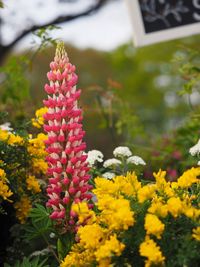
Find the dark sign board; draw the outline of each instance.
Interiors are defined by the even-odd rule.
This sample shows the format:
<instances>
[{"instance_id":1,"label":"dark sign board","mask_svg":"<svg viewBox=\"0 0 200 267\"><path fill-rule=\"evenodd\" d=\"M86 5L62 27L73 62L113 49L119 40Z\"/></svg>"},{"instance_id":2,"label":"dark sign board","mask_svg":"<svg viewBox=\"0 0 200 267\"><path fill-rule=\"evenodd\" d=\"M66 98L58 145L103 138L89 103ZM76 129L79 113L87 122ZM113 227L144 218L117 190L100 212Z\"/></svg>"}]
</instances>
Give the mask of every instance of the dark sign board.
<instances>
[{"instance_id":1,"label":"dark sign board","mask_svg":"<svg viewBox=\"0 0 200 267\"><path fill-rule=\"evenodd\" d=\"M136 45L144 45L156 42L178 38L194 34L200 33L200 0L127 0L128 6L130 12L133 25L134 37Z\"/></svg>"}]
</instances>

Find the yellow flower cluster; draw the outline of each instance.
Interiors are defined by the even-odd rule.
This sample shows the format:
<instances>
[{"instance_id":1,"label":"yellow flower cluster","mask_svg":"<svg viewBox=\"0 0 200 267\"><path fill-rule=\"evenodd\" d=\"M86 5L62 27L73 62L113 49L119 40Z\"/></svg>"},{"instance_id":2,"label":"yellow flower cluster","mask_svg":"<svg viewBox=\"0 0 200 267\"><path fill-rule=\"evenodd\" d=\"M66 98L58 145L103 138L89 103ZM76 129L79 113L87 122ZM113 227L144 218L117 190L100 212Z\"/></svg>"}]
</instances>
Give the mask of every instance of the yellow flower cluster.
<instances>
[{"instance_id":1,"label":"yellow flower cluster","mask_svg":"<svg viewBox=\"0 0 200 267\"><path fill-rule=\"evenodd\" d=\"M159 219L156 215L152 214L147 214L145 218L145 224L144 226L146 230L146 232L149 236L151 234L156 236L159 240L161 238L161 234L163 233L165 227L164 225Z\"/></svg>"},{"instance_id":2,"label":"yellow flower cluster","mask_svg":"<svg viewBox=\"0 0 200 267\"><path fill-rule=\"evenodd\" d=\"M97 214L93 211L88 209L88 207L86 203L73 204L72 210L77 213L79 219L78 224L80 225L86 222L86 225L80 226L77 233L80 240L79 244L74 246L71 252L66 257L60 266L62 267L71 266L92 266L93 263L96 263L100 266L110 266L111 262L112 256L120 256L125 247L125 246L118 238L117 233L128 229L129 227L134 225L134 213L131 209L129 200L126 199L122 196L126 194L129 196L133 195L136 197L137 190L142 186L138 181L134 173L132 174L128 173L126 177L122 176L116 177L113 181L102 178L96 178L95 181L96 187L92 192L97 195L98 200L96 204L100 213ZM82 258L83 253L88 256L83 257Z\"/></svg>"},{"instance_id":3,"label":"yellow flower cluster","mask_svg":"<svg viewBox=\"0 0 200 267\"><path fill-rule=\"evenodd\" d=\"M200 226L198 227L194 229L193 228L193 232L192 237L199 241L200 241Z\"/></svg>"},{"instance_id":4,"label":"yellow flower cluster","mask_svg":"<svg viewBox=\"0 0 200 267\"><path fill-rule=\"evenodd\" d=\"M148 237L147 236L145 240L140 246L140 255L147 258L147 259L145 262L145 267L158 266L163 266L164 264L165 257L163 256L159 246L151 239Z\"/></svg>"},{"instance_id":5,"label":"yellow flower cluster","mask_svg":"<svg viewBox=\"0 0 200 267\"><path fill-rule=\"evenodd\" d=\"M44 142L47 138L46 134L40 133L35 137L37 138L32 138L31 135L28 141L28 147L27 149L29 153L32 157L32 165L35 173L41 173L45 174L48 166L45 160L45 157L47 154L45 150L45 144Z\"/></svg>"},{"instance_id":6,"label":"yellow flower cluster","mask_svg":"<svg viewBox=\"0 0 200 267\"><path fill-rule=\"evenodd\" d=\"M10 201L9 198L12 194L13 196L13 194L9 188L9 185L8 187L7 182L6 175L3 169L0 169L0 198L2 198L4 200Z\"/></svg>"},{"instance_id":7,"label":"yellow flower cluster","mask_svg":"<svg viewBox=\"0 0 200 267\"><path fill-rule=\"evenodd\" d=\"M21 224L24 224L26 221L26 219L30 211L30 210L32 207L30 199L29 200L28 196L25 195L21 197L20 201L16 202L14 205L14 207L16 211L16 216L18 220L19 220Z\"/></svg>"},{"instance_id":8,"label":"yellow flower cluster","mask_svg":"<svg viewBox=\"0 0 200 267\"><path fill-rule=\"evenodd\" d=\"M6 130L4 130L0 129L0 141L7 142L7 144L13 146L18 145L22 145L24 143L24 139L18 135L12 134L14 133L9 132Z\"/></svg>"},{"instance_id":9,"label":"yellow flower cluster","mask_svg":"<svg viewBox=\"0 0 200 267\"><path fill-rule=\"evenodd\" d=\"M97 213L89 209L86 203L73 204L72 209L78 216L77 226L78 228L77 237L79 242L73 246L71 251L61 263L60 267L74 266L78 267L85 266L112 266L113 255L115 258L121 255L126 246L122 237L129 228L134 229L138 224L138 219L144 210L146 210L143 216L145 234L143 241L138 247L140 255L145 258L145 267L158 266L164 266L165 262L165 253L161 252L162 244L162 237L167 228L166 223L170 220L176 220L181 216L186 216L191 220L194 226L199 224L200 212L198 204L194 201L199 197L195 193L191 193L190 187L194 184L196 189L199 185L200 167L188 170L175 182L166 182L166 172L160 171L154 175L156 181L142 186L134 173L129 173L125 176L118 176L111 180L107 180L98 176L95 180L95 188L92 190L97 199L96 204L95 202ZM196 227L190 232L190 237L200 242L200 227ZM158 239L159 246L156 241Z\"/></svg>"},{"instance_id":10,"label":"yellow flower cluster","mask_svg":"<svg viewBox=\"0 0 200 267\"><path fill-rule=\"evenodd\" d=\"M43 107L41 108L37 110L36 110L35 114L35 118L32 118L32 125L37 128L41 128L43 126L44 122L44 120L43 116L46 112L47 114L48 108L44 107Z\"/></svg>"},{"instance_id":11,"label":"yellow flower cluster","mask_svg":"<svg viewBox=\"0 0 200 267\"><path fill-rule=\"evenodd\" d=\"M41 192L40 186L38 181L35 176L31 175L30 175L26 178L27 188L29 190L34 192L32 193L37 193Z\"/></svg>"}]
</instances>

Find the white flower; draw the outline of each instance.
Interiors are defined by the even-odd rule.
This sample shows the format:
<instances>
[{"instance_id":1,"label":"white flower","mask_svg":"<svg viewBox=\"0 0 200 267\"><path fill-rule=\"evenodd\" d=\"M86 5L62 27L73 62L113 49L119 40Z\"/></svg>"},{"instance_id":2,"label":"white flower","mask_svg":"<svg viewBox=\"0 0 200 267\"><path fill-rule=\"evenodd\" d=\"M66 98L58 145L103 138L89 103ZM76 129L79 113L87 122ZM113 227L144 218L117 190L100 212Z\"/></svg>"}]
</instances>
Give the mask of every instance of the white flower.
<instances>
[{"instance_id":1,"label":"white flower","mask_svg":"<svg viewBox=\"0 0 200 267\"><path fill-rule=\"evenodd\" d=\"M146 165L145 161L140 157L138 156L132 156L127 159L127 163L131 163L137 165Z\"/></svg>"},{"instance_id":2,"label":"white flower","mask_svg":"<svg viewBox=\"0 0 200 267\"><path fill-rule=\"evenodd\" d=\"M51 232L49 236L51 237L49 238L54 238L55 237L55 233Z\"/></svg>"},{"instance_id":3,"label":"white flower","mask_svg":"<svg viewBox=\"0 0 200 267\"><path fill-rule=\"evenodd\" d=\"M31 257L42 256L47 255L50 251L50 249L48 248L44 248L46 249L34 251L30 256Z\"/></svg>"},{"instance_id":4,"label":"white flower","mask_svg":"<svg viewBox=\"0 0 200 267\"><path fill-rule=\"evenodd\" d=\"M116 147L113 152L113 155L116 157L129 157L133 154L132 153L128 147L124 146L118 146L120 147Z\"/></svg>"},{"instance_id":5,"label":"white flower","mask_svg":"<svg viewBox=\"0 0 200 267\"><path fill-rule=\"evenodd\" d=\"M200 161L198 161L197 165L200 166Z\"/></svg>"},{"instance_id":6,"label":"white flower","mask_svg":"<svg viewBox=\"0 0 200 267\"><path fill-rule=\"evenodd\" d=\"M97 150L90 150L92 151L88 151L87 156L88 154L87 161L91 167L97 162L103 162L103 158L104 156L101 151Z\"/></svg>"},{"instance_id":7,"label":"white flower","mask_svg":"<svg viewBox=\"0 0 200 267\"><path fill-rule=\"evenodd\" d=\"M200 154L200 138L199 140L196 145L195 145L189 149L189 153L193 156L198 155L196 154Z\"/></svg>"},{"instance_id":8,"label":"white flower","mask_svg":"<svg viewBox=\"0 0 200 267\"><path fill-rule=\"evenodd\" d=\"M113 166L122 164L121 163L121 161L117 159L113 158L106 160L103 165L103 167L107 168Z\"/></svg>"},{"instance_id":9,"label":"white flower","mask_svg":"<svg viewBox=\"0 0 200 267\"><path fill-rule=\"evenodd\" d=\"M105 172L102 176L102 177L107 179L111 179L115 177L115 174L111 172Z\"/></svg>"},{"instance_id":10,"label":"white flower","mask_svg":"<svg viewBox=\"0 0 200 267\"><path fill-rule=\"evenodd\" d=\"M13 130L14 129L10 127L11 123L10 122L6 122L6 123L0 125L0 129L2 130L9 131L9 132Z\"/></svg>"}]
</instances>

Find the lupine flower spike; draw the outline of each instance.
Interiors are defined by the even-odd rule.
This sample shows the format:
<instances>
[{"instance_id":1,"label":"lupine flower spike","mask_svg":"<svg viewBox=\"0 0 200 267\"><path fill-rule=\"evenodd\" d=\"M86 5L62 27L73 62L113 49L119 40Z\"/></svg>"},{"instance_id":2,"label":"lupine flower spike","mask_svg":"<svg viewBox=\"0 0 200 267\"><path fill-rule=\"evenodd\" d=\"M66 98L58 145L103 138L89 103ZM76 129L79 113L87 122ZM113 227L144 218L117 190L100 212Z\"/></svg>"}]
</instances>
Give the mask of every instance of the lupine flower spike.
<instances>
[{"instance_id":1,"label":"lupine flower spike","mask_svg":"<svg viewBox=\"0 0 200 267\"><path fill-rule=\"evenodd\" d=\"M86 146L83 140L85 133L82 129L82 110L78 108L77 101L81 94L81 90L76 90L76 85L78 78L75 72L75 66L70 63L63 43L58 43L54 60L54 61L50 63L51 70L46 74L50 83L45 85L45 90L48 95L48 99L43 101L44 104L48 109L47 113L43 115L46 122L44 129L48 134L48 138L46 141L46 150L48 154L46 159L48 163L48 170L49 182L47 192L49 199L47 203L47 206L52 208L51 219L62 221L68 225L72 225L75 223L74 218L76 216L71 209L71 204L90 200L92 196L89 191L91 187L88 183L90 177L88 174L89 168L86 161L87 157L84 153Z\"/></svg>"}]
</instances>

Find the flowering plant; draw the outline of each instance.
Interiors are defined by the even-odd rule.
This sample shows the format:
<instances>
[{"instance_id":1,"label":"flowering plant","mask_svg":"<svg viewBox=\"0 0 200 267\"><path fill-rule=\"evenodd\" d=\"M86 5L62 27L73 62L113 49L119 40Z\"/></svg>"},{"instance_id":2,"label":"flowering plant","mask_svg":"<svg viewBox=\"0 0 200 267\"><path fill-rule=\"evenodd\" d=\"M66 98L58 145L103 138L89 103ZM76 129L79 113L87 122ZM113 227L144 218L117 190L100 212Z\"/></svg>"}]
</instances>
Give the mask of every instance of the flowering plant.
<instances>
[{"instance_id":1,"label":"flowering plant","mask_svg":"<svg viewBox=\"0 0 200 267\"><path fill-rule=\"evenodd\" d=\"M200 167L190 168L181 175L177 181L169 181L167 172L160 170L153 174L155 182L149 174L146 180L142 180L141 171L138 166L146 165L145 161L138 156L134 155L128 147L122 146L115 148L113 152L114 158L104 161L102 152L96 150L85 152L86 144L82 141L85 133L82 129L82 111L78 106L78 101L81 91L76 89L77 77L75 73L75 67L70 63L62 43L57 46L55 59L50 65L51 70L47 75L49 83L44 86L48 96L44 103L45 107L36 111L36 116L32 121L33 126L40 129L43 125L47 135L39 133L37 135L19 134L10 128L4 128L0 130L0 202L2 215L7 217L6 211L7 203L15 208L17 220L22 224L15 229L14 246L8 250L13 256L7 259L12 266L48 266L73 267L98 266L102 267L113 266L135 266L139 267L168 266L172 267L181 266L198 266L200 259L199 253L200 245L200 211L199 207L200 195ZM199 154L199 142L189 150L192 155ZM21 264L14 261L18 259L22 260Z\"/></svg>"},{"instance_id":2,"label":"flowering plant","mask_svg":"<svg viewBox=\"0 0 200 267\"><path fill-rule=\"evenodd\" d=\"M129 173L125 176L117 176L112 180L108 180L98 177L95 180L95 187L92 192L97 196L96 209L97 212L89 210L86 203L81 203L73 205L73 209L77 214L79 224L86 223L78 229L77 236L79 242L73 245L71 252L67 255L61 264L61 267L72 266L109 266L112 264L115 266L173 266L197 266L199 260L200 236L199 217L200 219L199 201L200 197L199 190L199 182L200 168L192 168L184 173L176 182L168 182L165 180L166 172L161 170L153 175L156 181L152 183L143 184L139 181L134 173Z\"/></svg>"}]
</instances>

